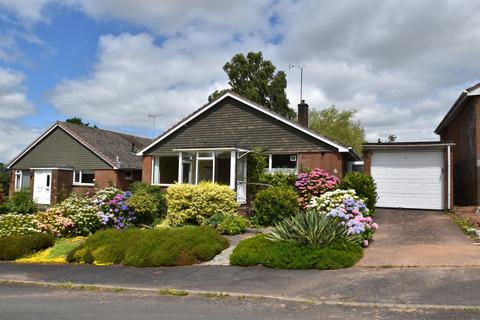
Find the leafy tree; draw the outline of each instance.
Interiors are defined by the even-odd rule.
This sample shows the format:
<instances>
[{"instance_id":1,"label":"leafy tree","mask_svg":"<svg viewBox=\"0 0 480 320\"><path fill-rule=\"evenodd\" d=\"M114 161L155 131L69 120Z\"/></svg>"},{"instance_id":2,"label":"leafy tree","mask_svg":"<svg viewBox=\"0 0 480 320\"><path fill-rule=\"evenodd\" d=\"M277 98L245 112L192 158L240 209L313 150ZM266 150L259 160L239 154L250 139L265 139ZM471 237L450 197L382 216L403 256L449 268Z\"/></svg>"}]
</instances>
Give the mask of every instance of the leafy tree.
<instances>
[{"instance_id":1,"label":"leafy tree","mask_svg":"<svg viewBox=\"0 0 480 320\"><path fill-rule=\"evenodd\" d=\"M345 145L353 148L357 153L362 154L362 145L365 141L365 133L360 121L355 119L356 111L354 110L346 110L342 111L337 109L334 105L330 107L319 111L312 110L309 115L309 127L321 134L331 138Z\"/></svg>"},{"instance_id":2,"label":"leafy tree","mask_svg":"<svg viewBox=\"0 0 480 320\"><path fill-rule=\"evenodd\" d=\"M224 65L223 69L227 74L229 78L229 84L234 92L244 96L249 99L288 118L292 119L296 116L294 110L289 107L289 101L286 95L286 88L287 84L285 72L281 71L276 72L276 68L270 60L264 60L262 52L249 52L246 56L240 53L235 55L231 60ZM210 102L224 94L226 90L216 91L208 97Z\"/></svg>"},{"instance_id":3,"label":"leafy tree","mask_svg":"<svg viewBox=\"0 0 480 320\"><path fill-rule=\"evenodd\" d=\"M78 117L73 117L65 120L67 121L65 122L80 125L81 125L94 128L98 128L95 124L91 125L89 124L91 123L84 123L82 119Z\"/></svg>"}]
</instances>

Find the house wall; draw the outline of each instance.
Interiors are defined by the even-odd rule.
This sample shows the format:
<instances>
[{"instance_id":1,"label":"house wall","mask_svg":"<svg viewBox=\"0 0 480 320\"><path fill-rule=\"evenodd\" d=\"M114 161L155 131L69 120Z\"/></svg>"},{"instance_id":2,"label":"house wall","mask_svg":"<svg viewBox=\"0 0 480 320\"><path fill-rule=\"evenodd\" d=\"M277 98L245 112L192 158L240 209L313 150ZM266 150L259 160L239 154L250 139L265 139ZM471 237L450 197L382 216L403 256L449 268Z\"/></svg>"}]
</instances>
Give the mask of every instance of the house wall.
<instances>
[{"instance_id":1,"label":"house wall","mask_svg":"<svg viewBox=\"0 0 480 320\"><path fill-rule=\"evenodd\" d=\"M60 128L53 130L53 131L12 166L12 169L46 168L51 167L71 167L80 170L109 169L112 167L73 138Z\"/></svg>"},{"instance_id":2,"label":"house wall","mask_svg":"<svg viewBox=\"0 0 480 320\"><path fill-rule=\"evenodd\" d=\"M327 152L336 150L335 148L274 118L250 107L232 98L228 98L222 101L187 124L146 152L146 155L159 155L171 153L172 149L187 148L208 148L233 147L251 149L258 147L266 148L270 152L287 152L291 153L306 152Z\"/></svg>"},{"instance_id":3,"label":"house wall","mask_svg":"<svg viewBox=\"0 0 480 320\"><path fill-rule=\"evenodd\" d=\"M68 197L72 192L73 175L73 171L69 170L52 170L51 196L51 203L52 205L62 201Z\"/></svg>"},{"instance_id":4,"label":"house wall","mask_svg":"<svg viewBox=\"0 0 480 320\"><path fill-rule=\"evenodd\" d=\"M479 123L480 119L477 115L480 111L480 97L475 96L467 98L466 104L455 118L440 135L442 141L452 141L456 144L453 150L453 169L455 173L454 178L454 203L458 205L475 205L480 204L479 199L479 193L480 189L478 184L479 180L477 166L477 159L480 158L477 154L477 150L480 150L480 141L478 140L480 127Z\"/></svg>"},{"instance_id":5,"label":"house wall","mask_svg":"<svg viewBox=\"0 0 480 320\"><path fill-rule=\"evenodd\" d=\"M299 169L304 168L314 169L315 168L320 168L325 170L341 178L344 174L346 169L346 162L343 155L338 152L324 152L320 153L319 152L315 153L298 153L298 161Z\"/></svg>"}]
</instances>

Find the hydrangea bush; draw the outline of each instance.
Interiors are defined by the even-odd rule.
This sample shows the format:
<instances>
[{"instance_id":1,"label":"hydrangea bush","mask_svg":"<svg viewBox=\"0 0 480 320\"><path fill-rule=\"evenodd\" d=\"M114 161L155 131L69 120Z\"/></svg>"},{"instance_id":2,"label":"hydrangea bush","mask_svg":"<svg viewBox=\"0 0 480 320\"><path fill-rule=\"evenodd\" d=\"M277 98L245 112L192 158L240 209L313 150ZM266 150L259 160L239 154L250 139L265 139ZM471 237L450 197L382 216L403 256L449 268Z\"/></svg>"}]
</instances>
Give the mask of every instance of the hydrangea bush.
<instances>
[{"instance_id":1,"label":"hydrangea bush","mask_svg":"<svg viewBox=\"0 0 480 320\"><path fill-rule=\"evenodd\" d=\"M299 195L299 203L302 208L306 208L310 202L313 197L317 197L329 191L335 190L340 181L336 176L332 175L326 171L322 169L316 168L309 172L301 173L297 176L297 180L295 183L295 187L297 188Z\"/></svg>"},{"instance_id":2,"label":"hydrangea bush","mask_svg":"<svg viewBox=\"0 0 480 320\"><path fill-rule=\"evenodd\" d=\"M100 223L105 227L112 227L116 229L122 229L134 225L136 218L135 212L128 206L127 202L133 194L129 191L123 192L113 187L109 187L98 191L95 196L93 202L97 207L97 214L100 220Z\"/></svg>"},{"instance_id":3,"label":"hydrangea bush","mask_svg":"<svg viewBox=\"0 0 480 320\"><path fill-rule=\"evenodd\" d=\"M331 210L327 215L329 217L335 218L339 224L344 226L347 230L347 234L356 237L357 241L366 248L371 241L374 233L378 228L378 224L374 223L372 218L368 216L369 210L361 200L355 199L352 197L344 197L342 204Z\"/></svg>"},{"instance_id":4,"label":"hydrangea bush","mask_svg":"<svg viewBox=\"0 0 480 320\"><path fill-rule=\"evenodd\" d=\"M0 216L0 236L26 235L34 234L42 232L38 228L36 222L33 221L34 217L33 215L13 214L5 214Z\"/></svg>"},{"instance_id":5,"label":"hydrangea bush","mask_svg":"<svg viewBox=\"0 0 480 320\"><path fill-rule=\"evenodd\" d=\"M327 213L343 204L345 199L352 198L355 200L361 200L356 194L355 190L346 190L338 189L334 191L329 191L317 197L312 197L310 201L306 206L309 209L313 209L320 212L327 212Z\"/></svg>"}]
</instances>

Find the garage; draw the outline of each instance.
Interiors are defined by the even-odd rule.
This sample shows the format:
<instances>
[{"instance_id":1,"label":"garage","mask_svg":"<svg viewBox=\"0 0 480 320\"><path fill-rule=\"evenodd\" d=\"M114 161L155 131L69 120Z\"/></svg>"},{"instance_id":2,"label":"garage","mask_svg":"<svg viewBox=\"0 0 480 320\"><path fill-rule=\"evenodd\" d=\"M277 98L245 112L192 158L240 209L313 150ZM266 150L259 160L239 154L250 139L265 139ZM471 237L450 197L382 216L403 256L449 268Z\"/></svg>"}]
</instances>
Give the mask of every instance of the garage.
<instances>
[{"instance_id":1,"label":"garage","mask_svg":"<svg viewBox=\"0 0 480 320\"><path fill-rule=\"evenodd\" d=\"M364 145L365 171L372 176L377 185L378 200L377 207L394 208L441 210L450 209L452 201L452 186L451 149L454 143L436 142L402 142L400 143L377 143Z\"/></svg>"}]
</instances>

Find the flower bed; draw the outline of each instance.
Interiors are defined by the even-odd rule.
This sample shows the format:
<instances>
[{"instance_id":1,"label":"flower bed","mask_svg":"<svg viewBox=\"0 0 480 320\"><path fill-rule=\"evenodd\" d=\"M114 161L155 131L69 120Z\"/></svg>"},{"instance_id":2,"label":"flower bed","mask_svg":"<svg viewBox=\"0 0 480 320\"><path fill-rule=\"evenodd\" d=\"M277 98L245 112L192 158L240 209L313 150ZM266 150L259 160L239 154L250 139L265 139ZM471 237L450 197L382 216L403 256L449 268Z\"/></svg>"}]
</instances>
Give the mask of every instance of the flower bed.
<instances>
[{"instance_id":1,"label":"flower bed","mask_svg":"<svg viewBox=\"0 0 480 320\"><path fill-rule=\"evenodd\" d=\"M313 197L317 197L328 191L335 190L340 181L336 176L330 174L322 169L317 168L309 172L299 174L295 183L297 189L299 194L299 203L302 208L306 208L310 202Z\"/></svg>"}]
</instances>

